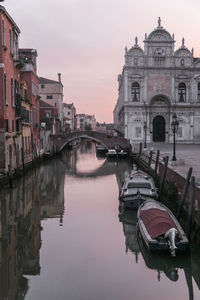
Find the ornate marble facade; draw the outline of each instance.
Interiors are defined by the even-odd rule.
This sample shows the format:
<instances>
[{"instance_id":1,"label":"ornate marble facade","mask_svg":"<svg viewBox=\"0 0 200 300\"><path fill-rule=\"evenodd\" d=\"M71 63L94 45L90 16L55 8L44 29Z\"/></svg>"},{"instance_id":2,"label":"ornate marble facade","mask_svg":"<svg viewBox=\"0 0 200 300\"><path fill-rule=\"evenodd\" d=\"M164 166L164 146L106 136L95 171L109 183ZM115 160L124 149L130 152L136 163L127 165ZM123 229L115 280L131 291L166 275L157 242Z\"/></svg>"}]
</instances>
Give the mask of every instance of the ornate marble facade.
<instances>
[{"instance_id":1,"label":"ornate marble facade","mask_svg":"<svg viewBox=\"0 0 200 300\"><path fill-rule=\"evenodd\" d=\"M191 52L185 45L184 39L182 39L182 45L175 51L175 44L174 35L172 35L161 26L161 21L159 17L157 28L150 33L149 35L145 34L144 49L139 46L137 36L135 39L135 45L130 49L125 48L125 63L122 73L118 77L119 86L118 90L119 96L114 111L114 118L115 128L133 143L137 143L144 142L145 136L145 125L147 125L146 134L146 138L147 144L154 141L173 142L173 137L171 128L172 116L174 112L178 115L179 126L176 137L177 143L200 143L200 58L194 57L192 48Z\"/></svg>"}]
</instances>

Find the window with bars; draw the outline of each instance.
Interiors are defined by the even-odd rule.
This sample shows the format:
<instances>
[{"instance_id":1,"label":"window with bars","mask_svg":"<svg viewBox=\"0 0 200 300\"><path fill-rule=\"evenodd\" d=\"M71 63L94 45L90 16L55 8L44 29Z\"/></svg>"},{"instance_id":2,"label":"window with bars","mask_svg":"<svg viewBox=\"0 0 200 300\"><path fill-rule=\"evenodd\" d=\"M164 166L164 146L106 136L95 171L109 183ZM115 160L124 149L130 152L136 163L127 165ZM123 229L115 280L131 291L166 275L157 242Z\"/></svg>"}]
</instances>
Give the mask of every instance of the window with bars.
<instances>
[{"instance_id":1,"label":"window with bars","mask_svg":"<svg viewBox=\"0 0 200 300\"><path fill-rule=\"evenodd\" d=\"M2 22L2 45L5 46L5 23L3 19Z\"/></svg>"},{"instance_id":2,"label":"window with bars","mask_svg":"<svg viewBox=\"0 0 200 300\"><path fill-rule=\"evenodd\" d=\"M178 89L178 94L179 102L186 102L186 87L185 82L184 84L183 82L179 84Z\"/></svg>"},{"instance_id":3,"label":"window with bars","mask_svg":"<svg viewBox=\"0 0 200 300\"><path fill-rule=\"evenodd\" d=\"M7 102L7 80L6 73L4 73L4 102L7 106L8 103Z\"/></svg>"},{"instance_id":4,"label":"window with bars","mask_svg":"<svg viewBox=\"0 0 200 300\"><path fill-rule=\"evenodd\" d=\"M19 132L20 130L20 124L19 120L16 120L16 132Z\"/></svg>"},{"instance_id":5,"label":"window with bars","mask_svg":"<svg viewBox=\"0 0 200 300\"><path fill-rule=\"evenodd\" d=\"M13 119L12 121L12 132L16 131L15 130L15 123Z\"/></svg>"},{"instance_id":6,"label":"window with bars","mask_svg":"<svg viewBox=\"0 0 200 300\"><path fill-rule=\"evenodd\" d=\"M133 82L131 86L131 97L132 101L136 102L139 101L140 101L140 87L138 82Z\"/></svg>"},{"instance_id":7,"label":"window with bars","mask_svg":"<svg viewBox=\"0 0 200 300\"><path fill-rule=\"evenodd\" d=\"M9 120L7 119L5 119L5 132L9 132Z\"/></svg>"},{"instance_id":8,"label":"window with bars","mask_svg":"<svg viewBox=\"0 0 200 300\"><path fill-rule=\"evenodd\" d=\"M14 82L12 77L11 80L11 91L10 89L11 95L11 105L13 108L14 104Z\"/></svg>"},{"instance_id":9,"label":"window with bars","mask_svg":"<svg viewBox=\"0 0 200 300\"><path fill-rule=\"evenodd\" d=\"M10 28L9 33L9 42L10 54L13 55L13 42L12 31Z\"/></svg>"}]
</instances>

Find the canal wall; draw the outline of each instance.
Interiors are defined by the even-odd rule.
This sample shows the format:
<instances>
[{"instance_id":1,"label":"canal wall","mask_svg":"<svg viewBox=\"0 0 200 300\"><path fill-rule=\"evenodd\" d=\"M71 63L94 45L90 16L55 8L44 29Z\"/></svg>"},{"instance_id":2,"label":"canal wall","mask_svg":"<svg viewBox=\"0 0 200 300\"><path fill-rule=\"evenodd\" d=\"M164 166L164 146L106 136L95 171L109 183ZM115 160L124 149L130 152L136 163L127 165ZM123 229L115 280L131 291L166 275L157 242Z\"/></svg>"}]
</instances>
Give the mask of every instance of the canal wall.
<instances>
[{"instance_id":1,"label":"canal wall","mask_svg":"<svg viewBox=\"0 0 200 300\"><path fill-rule=\"evenodd\" d=\"M193 220L192 235L193 239L194 237L199 244L200 242L200 187L197 185L195 185L194 196ZM175 184L176 187L178 191L179 197L177 205L179 205L179 201L183 192L184 187L186 180L185 176L177 172L168 166L167 168L166 177L166 181ZM186 195L184 207L183 208L184 210L183 215L184 213L187 218L189 208L189 204L190 200L189 201L190 195L190 184ZM164 163L160 161L159 162L158 173L159 177L162 175L164 167Z\"/></svg>"},{"instance_id":2,"label":"canal wall","mask_svg":"<svg viewBox=\"0 0 200 300\"><path fill-rule=\"evenodd\" d=\"M19 178L20 177L25 176L27 172L39 166L44 160L45 159L41 157L25 164L24 163L24 167L21 167L14 170L15 171L11 173L7 172L6 174L0 174L0 188L3 188L12 187L13 183L13 181Z\"/></svg>"},{"instance_id":3,"label":"canal wall","mask_svg":"<svg viewBox=\"0 0 200 300\"><path fill-rule=\"evenodd\" d=\"M168 164L166 173L165 184L165 190L170 199L168 199L169 203L169 206L174 206L179 207L181 196L183 192L185 183L186 181L187 173L182 174L174 169L170 164ZM152 176L157 179L158 185L160 182L160 180L163 173L165 164L163 158L160 158L158 162L157 175L159 176L154 177L155 171L155 165L156 157L155 153L150 153L150 151L146 151L138 154L133 157L136 160L137 164L150 174ZM192 232L191 236L200 244L200 186L197 184L195 185L194 198L193 219ZM190 189L190 185L185 198L185 202L183 208L182 219L182 226L184 227L186 224L188 215L189 207ZM177 191L178 195L174 192ZM174 189L171 191L168 189ZM189 165L187 170L189 170ZM176 216L176 212L175 213Z\"/></svg>"},{"instance_id":4,"label":"canal wall","mask_svg":"<svg viewBox=\"0 0 200 300\"><path fill-rule=\"evenodd\" d=\"M172 182L175 184L178 190L180 196L182 194L186 179L184 175L182 175L174 170L168 166L167 168L166 179L167 181ZM195 188L195 208L197 211L200 207L200 187L196 185ZM158 173L159 177L160 177L163 171L164 165L164 163L160 162L159 163ZM189 195L190 189L188 189L185 200L187 205L188 203L189 205Z\"/></svg>"}]
</instances>

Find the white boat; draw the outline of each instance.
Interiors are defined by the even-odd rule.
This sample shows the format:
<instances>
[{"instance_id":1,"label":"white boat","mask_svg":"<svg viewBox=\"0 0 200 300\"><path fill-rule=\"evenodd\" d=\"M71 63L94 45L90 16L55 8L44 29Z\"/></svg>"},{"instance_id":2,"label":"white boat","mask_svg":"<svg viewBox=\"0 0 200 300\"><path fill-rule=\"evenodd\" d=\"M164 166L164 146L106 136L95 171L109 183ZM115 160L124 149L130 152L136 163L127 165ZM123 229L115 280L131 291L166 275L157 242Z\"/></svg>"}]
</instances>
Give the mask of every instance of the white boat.
<instances>
[{"instance_id":1,"label":"white boat","mask_svg":"<svg viewBox=\"0 0 200 300\"><path fill-rule=\"evenodd\" d=\"M108 153L107 151L106 156L109 158L117 158L117 151L114 149L108 149Z\"/></svg>"},{"instance_id":2,"label":"white boat","mask_svg":"<svg viewBox=\"0 0 200 300\"><path fill-rule=\"evenodd\" d=\"M144 242L148 249L152 251L159 250L170 250L172 256L176 256L176 251L186 251L188 247L188 240L181 226L176 218L170 210L163 204L157 201L153 200L148 200L139 207L137 215L138 219L139 231Z\"/></svg>"},{"instance_id":3,"label":"white boat","mask_svg":"<svg viewBox=\"0 0 200 300\"><path fill-rule=\"evenodd\" d=\"M108 153L107 151L106 156L109 158L123 158L128 156L128 152L122 149L120 150L112 149L108 149Z\"/></svg>"},{"instance_id":4,"label":"white boat","mask_svg":"<svg viewBox=\"0 0 200 300\"><path fill-rule=\"evenodd\" d=\"M127 157L128 156L128 152L122 149L123 150L118 151L117 154L119 158Z\"/></svg>"},{"instance_id":5,"label":"white boat","mask_svg":"<svg viewBox=\"0 0 200 300\"><path fill-rule=\"evenodd\" d=\"M140 171L134 171L130 174L132 175L127 176L123 185L120 192L119 199L120 200L123 207L132 208L137 208L145 201L149 199L157 199L158 196L154 181L149 175L144 172Z\"/></svg>"}]
</instances>

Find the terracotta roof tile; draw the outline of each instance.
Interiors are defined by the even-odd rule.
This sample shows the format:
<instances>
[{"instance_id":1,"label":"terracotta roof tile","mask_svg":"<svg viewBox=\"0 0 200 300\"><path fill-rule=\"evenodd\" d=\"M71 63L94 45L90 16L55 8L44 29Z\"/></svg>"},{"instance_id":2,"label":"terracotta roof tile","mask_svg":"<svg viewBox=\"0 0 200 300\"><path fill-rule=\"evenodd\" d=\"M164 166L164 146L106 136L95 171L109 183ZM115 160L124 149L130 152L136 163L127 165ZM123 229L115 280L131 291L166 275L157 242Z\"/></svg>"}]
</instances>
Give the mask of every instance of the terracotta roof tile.
<instances>
[{"instance_id":1,"label":"terracotta roof tile","mask_svg":"<svg viewBox=\"0 0 200 300\"><path fill-rule=\"evenodd\" d=\"M41 77L39 77L39 83L42 84L57 84L60 82L58 81L57 81L45 78Z\"/></svg>"},{"instance_id":2,"label":"terracotta roof tile","mask_svg":"<svg viewBox=\"0 0 200 300\"><path fill-rule=\"evenodd\" d=\"M42 100L40 100L40 107L46 107L58 109L56 107L49 104Z\"/></svg>"}]
</instances>

